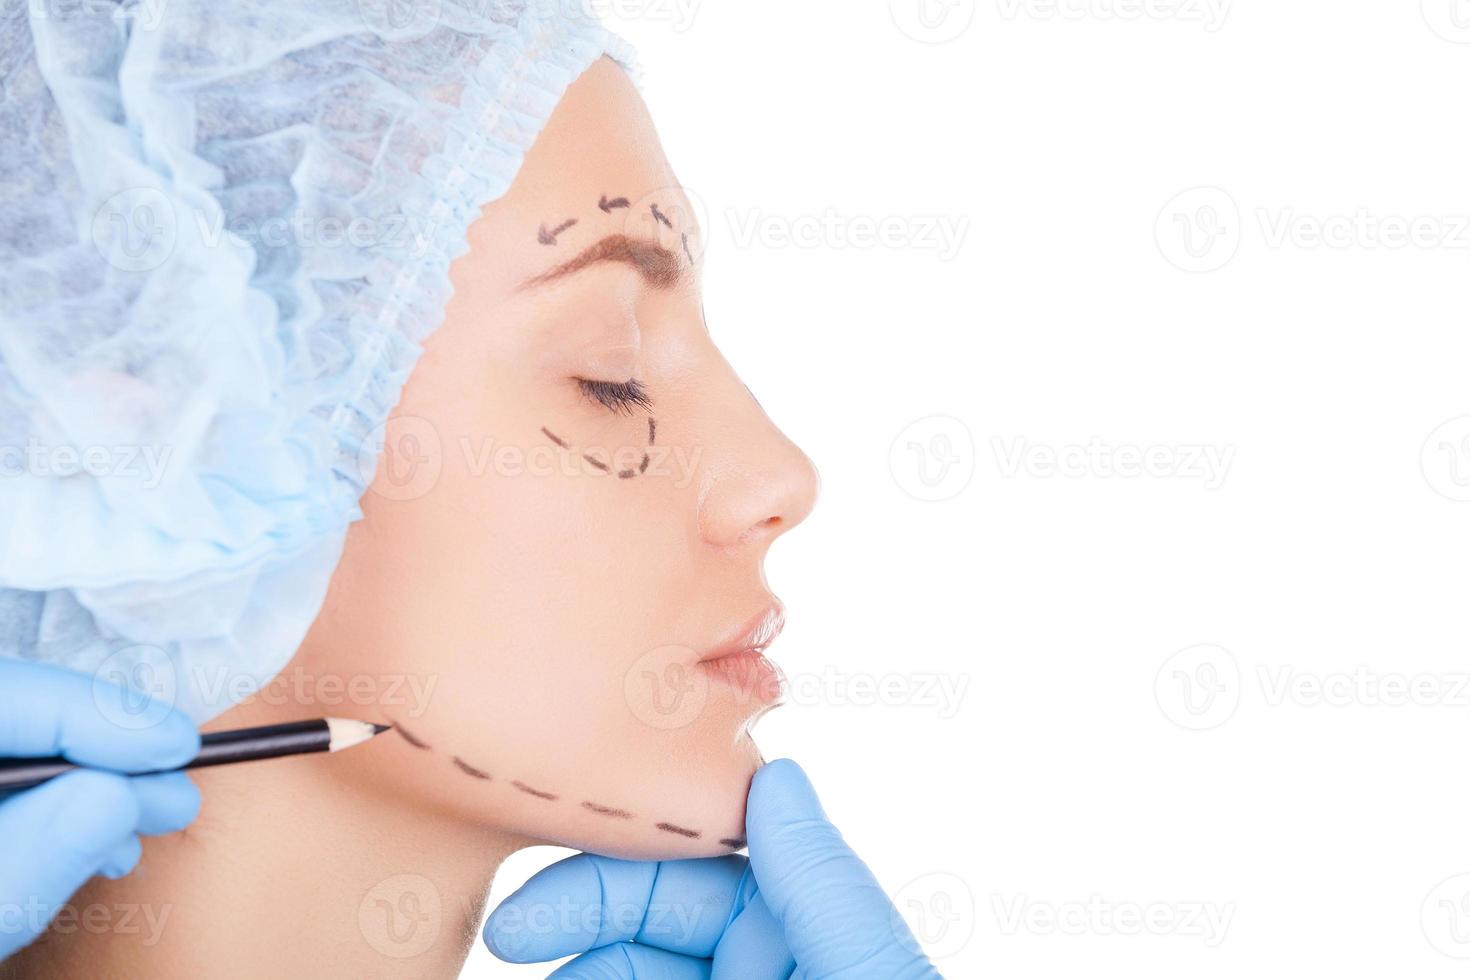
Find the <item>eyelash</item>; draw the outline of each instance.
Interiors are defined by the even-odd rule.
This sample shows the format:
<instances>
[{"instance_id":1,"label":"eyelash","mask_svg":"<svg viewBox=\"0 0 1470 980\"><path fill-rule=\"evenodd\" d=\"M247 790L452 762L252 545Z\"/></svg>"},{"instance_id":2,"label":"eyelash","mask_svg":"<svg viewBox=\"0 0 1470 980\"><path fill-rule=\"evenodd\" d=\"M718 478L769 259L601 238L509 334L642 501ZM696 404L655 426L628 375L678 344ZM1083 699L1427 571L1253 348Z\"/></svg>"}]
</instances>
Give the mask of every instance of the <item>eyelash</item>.
<instances>
[{"instance_id":1,"label":"eyelash","mask_svg":"<svg viewBox=\"0 0 1470 980\"><path fill-rule=\"evenodd\" d=\"M630 414L635 407L647 410L651 408L651 399L642 383L636 379L631 378L625 382L614 382L577 378L577 383L583 395L591 401L615 413Z\"/></svg>"}]
</instances>

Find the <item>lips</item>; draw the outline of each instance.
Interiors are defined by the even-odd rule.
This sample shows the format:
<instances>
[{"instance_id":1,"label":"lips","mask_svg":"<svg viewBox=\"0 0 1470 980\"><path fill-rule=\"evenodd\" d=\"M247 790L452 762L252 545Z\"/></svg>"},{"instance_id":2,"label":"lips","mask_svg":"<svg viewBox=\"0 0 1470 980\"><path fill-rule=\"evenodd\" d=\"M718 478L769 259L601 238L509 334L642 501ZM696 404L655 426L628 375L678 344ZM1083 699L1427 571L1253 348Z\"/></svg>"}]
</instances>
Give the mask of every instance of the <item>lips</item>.
<instances>
[{"instance_id":1,"label":"lips","mask_svg":"<svg viewBox=\"0 0 1470 980\"><path fill-rule=\"evenodd\" d=\"M764 654L765 649L775 640L784 627L784 612L777 602L759 613L736 630L724 641L711 648L697 663L713 679L733 688L741 699L760 705L770 705L779 700L782 692L782 678L779 670Z\"/></svg>"},{"instance_id":2,"label":"lips","mask_svg":"<svg viewBox=\"0 0 1470 980\"><path fill-rule=\"evenodd\" d=\"M713 648L700 658L699 663L709 663L723 659L742 656L753 652L759 654L772 643L784 628L784 612L780 604L776 603L759 613L740 627L726 640Z\"/></svg>"}]
</instances>

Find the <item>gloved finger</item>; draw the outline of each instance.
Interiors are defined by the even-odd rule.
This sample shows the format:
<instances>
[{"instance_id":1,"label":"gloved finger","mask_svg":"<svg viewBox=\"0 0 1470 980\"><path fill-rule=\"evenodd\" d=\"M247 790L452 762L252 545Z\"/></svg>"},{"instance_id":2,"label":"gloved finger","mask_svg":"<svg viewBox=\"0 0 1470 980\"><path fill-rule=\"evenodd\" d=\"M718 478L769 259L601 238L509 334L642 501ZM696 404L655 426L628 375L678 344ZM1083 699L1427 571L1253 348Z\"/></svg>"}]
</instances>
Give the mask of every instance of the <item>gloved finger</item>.
<instances>
[{"instance_id":1,"label":"gloved finger","mask_svg":"<svg viewBox=\"0 0 1470 980\"><path fill-rule=\"evenodd\" d=\"M117 879L125 876L135 870L142 856L141 839L134 833L115 847L101 862L98 873L110 879Z\"/></svg>"},{"instance_id":2,"label":"gloved finger","mask_svg":"<svg viewBox=\"0 0 1470 980\"><path fill-rule=\"evenodd\" d=\"M137 827L140 834L157 835L172 833L184 829L198 816L201 800L199 791L191 779L183 772L134 777L129 779L140 806L140 815Z\"/></svg>"},{"instance_id":3,"label":"gloved finger","mask_svg":"<svg viewBox=\"0 0 1470 980\"><path fill-rule=\"evenodd\" d=\"M772 915L761 896L757 892L726 929L713 956L712 980L789 980L796 963L787 945L780 923Z\"/></svg>"},{"instance_id":4,"label":"gloved finger","mask_svg":"<svg viewBox=\"0 0 1470 980\"><path fill-rule=\"evenodd\" d=\"M6 859L0 863L0 896L24 902L40 912L43 927L70 896L110 861L123 862L127 856L119 852L134 836L140 813L139 803L125 776L89 770L75 771L11 798L0 809L0 840L6 844ZM0 936L0 945L15 938Z\"/></svg>"},{"instance_id":5,"label":"gloved finger","mask_svg":"<svg viewBox=\"0 0 1470 980\"><path fill-rule=\"evenodd\" d=\"M846 844L838 830L829 822L806 775L794 761L782 759L769 763L756 772L747 804L747 832L751 864L764 901L780 923L790 949L802 970L815 977L909 976L937 976L871 871Z\"/></svg>"},{"instance_id":6,"label":"gloved finger","mask_svg":"<svg viewBox=\"0 0 1470 980\"><path fill-rule=\"evenodd\" d=\"M177 768L198 754L200 743L197 727L185 716L162 702L148 701L145 695L125 690L111 681L47 665L0 659L0 756L39 757L60 755L77 764L129 772Z\"/></svg>"},{"instance_id":7,"label":"gloved finger","mask_svg":"<svg viewBox=\"0 0 1470 980\"><path fill-rule=\"evenodd\" d=\"M668 951L700 957L710 957L728 922L744 908L756 885L745 874L747 860L738 856L658 862L631 862L582 853L540 871L496 908L486 923L484 938L491 951L502 960L515 963L542 962L629 940Z\"/></svg>"},{"instance_id":8,"label":"gloved finger","mask_svg":"<svg viewBox=\"0 0 1470 980\"><path fill-rule=\"evenodd\" d=\"M602 947L580 956L553 972L547 980L710 980L710 961L651 947L625 943Z\"/></svg>"}]
</instances>

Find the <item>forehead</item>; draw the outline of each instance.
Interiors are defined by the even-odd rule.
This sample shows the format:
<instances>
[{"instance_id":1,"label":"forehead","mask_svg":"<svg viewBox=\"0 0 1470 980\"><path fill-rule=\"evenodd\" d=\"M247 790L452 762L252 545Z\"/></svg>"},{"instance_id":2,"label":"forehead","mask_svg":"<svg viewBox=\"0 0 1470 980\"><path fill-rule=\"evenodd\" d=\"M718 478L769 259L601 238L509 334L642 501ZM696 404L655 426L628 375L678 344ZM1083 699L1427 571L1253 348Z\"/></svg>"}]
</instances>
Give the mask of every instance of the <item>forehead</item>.
<instances>
[{"instance_id":1,"label":"forehead","mask_svg":"<svg viewBox=\"0 0 1470 980\"><path fill-rule=\"evenodd\" d=\"M523 163L508 193L487 206L468 232L472 253L496 259L480 263L473 276L484 285L508 293L520 284L564 264L588 247L613 235L652 241L677 254L698 255L685 238L698 239L700 232L687 196L678 184L665 157L647 107L621 66L603 57L569 86Z\"/></svg>"}]
</instances>

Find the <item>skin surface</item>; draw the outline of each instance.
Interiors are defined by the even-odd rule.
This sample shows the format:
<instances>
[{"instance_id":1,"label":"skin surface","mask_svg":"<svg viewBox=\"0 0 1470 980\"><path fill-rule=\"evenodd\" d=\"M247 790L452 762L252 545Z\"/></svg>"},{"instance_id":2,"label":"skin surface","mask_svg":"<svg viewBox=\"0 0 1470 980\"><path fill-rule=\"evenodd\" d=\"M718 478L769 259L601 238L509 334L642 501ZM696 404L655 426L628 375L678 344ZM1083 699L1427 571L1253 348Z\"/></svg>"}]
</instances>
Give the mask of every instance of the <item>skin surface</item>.
<instances>
[{"instance_id":1,"label":"skin surface","mask_svg":"<svg viewBox=\"0 0 1470 980\"><path fill-rule=\"evenodd\" d=\"M699 236L644 105L622 70L603 58L569 88L508 192L470 228L470 249L452 268L455 291L442 326L430 339L386 430L386 448L320 615L280 684L215 720L212 730L332 714L403 726L347 753L197 772L205 803L199 821L183 834L149 841L140 872L118 882L95 880L75 899L77 906L139 904L167 917L160 930L53 933L9 965L15 976L455 976L470 946L494 869L514 849L545 841L632 859L726 854L743 839L745 798L760 756L747 727L771 702L771 678L758 660L696 663L776 607L761 570L767 548L811 510L818 486L811 462L775 428L714 346L703 322L698 281ZM623 382L640 380L649 404L612 410L584 394L576 379ZM435 936L423 949L383 930L395 913L433 912ZM610 234L596 261L572 261ZM627 198L628 207L599 208L602 199ZM526 283L572 263L552 281Z\"/></svg>"}]
</instances>

